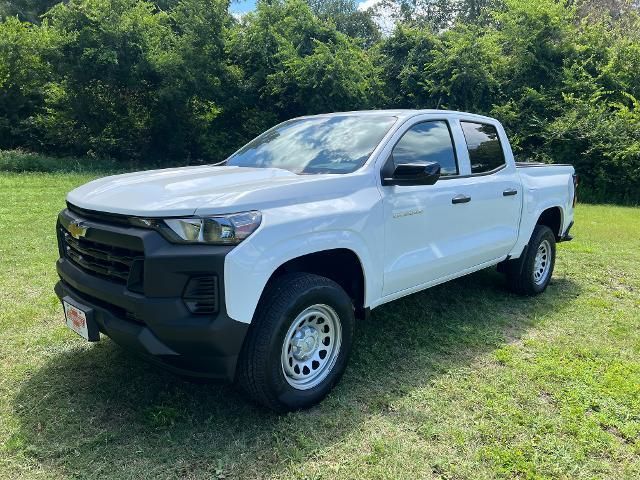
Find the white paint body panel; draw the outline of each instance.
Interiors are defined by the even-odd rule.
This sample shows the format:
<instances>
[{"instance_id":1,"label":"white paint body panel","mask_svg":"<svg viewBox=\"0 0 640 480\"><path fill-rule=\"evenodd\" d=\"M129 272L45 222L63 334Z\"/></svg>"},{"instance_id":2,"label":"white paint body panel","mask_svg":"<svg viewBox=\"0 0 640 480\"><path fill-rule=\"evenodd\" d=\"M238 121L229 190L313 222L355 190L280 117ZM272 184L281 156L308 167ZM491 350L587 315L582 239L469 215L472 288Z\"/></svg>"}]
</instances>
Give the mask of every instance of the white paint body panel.
<instances>
[{"instance_id":1,"label":"white paint body panel","mask_svg":"<svg viewBox=\"0 0 640 480\"><path fill-rule=\"evenodd\" d=\"M546 208L559 207L562 212L562 234L573 220L573 168L569 166L544 166L517 168L502 126L493 119L464 113L433 111L393 111L399 120L377 147L365 165L355 173L340 175L298 175L279 169L204 166L167 169L114 176L93 181L71 192L67 199L71 203L85 209L143 217L166 217L221 214L260 209L263 220L257 231L228 254L225 261L225 297L228 316L238 321L250 323L263 290L274 271L289 260L311 253L340 248L349 249L359 257L365 280L365 307L373 308L400 297L498 263L509 256L517 259L526 245L540 215ZM447 120L450 125L458 157L460 177L441 179L433 186L382 186L379 172L396 142L406 130L416 123L432 119ZM469 159L459 123L461 119L490 123L498 129L507 162L506 167L490 175L470 175ZM465 204L452 204L450 199L459 194L469 195L473 200ZM518 195L505 197L501 193L508 188L518 189Z\"/></svg>"},{"instance_id":2,"label":"white paint body panel","mask_svg":"<svg viewBox=\"0 0 640 480\"><path fill-rule=\"evenodd\" d=\"M492 175L470 176L469 160L465 140L459 125L459 117L436 116L431 114L417 116L396 131L379 162L380 169L396 143L411 126L421 122L437 119L449 120L461 176L450 178L444 177L433 186L386 186L381 188L385 210L386 246L383 296L391 296L400 291L420 285L429 285L480 265L502 260L516 243L521 209L521 196L505 197L501 193L508 188L520 189L520 183L510 149L505 149L505 155L511 159L507 167ZM464 204L452 204L452 198L458 195L471 196L471 202ZM502 127L494 120L483 119L483 122L495 125L498 129L503 141L508 144ZM476 116L470 116L469 120L477 120ZM406 212L420 212L405 216Z\"/></svg>"}]
</instances>

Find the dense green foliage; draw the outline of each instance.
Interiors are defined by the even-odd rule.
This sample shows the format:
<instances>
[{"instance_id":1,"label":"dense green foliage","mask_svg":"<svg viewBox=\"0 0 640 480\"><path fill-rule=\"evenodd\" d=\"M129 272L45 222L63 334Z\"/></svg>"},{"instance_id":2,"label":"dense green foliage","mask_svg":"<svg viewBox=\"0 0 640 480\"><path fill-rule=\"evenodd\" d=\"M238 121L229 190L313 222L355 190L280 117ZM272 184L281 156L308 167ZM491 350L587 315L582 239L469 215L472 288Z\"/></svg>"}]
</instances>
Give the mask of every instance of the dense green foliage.
<instances>
[{"instance_id":1,"label":"dense green foliage","mask_svg":"<svg viewBox=\"0 0 640 480\"><path fill-rule=\"evenodd\" d=\"M277 122L302 114L369 108L446 108L488 114L501 119L511 136L517 158L574 164L582 179L582 199L640 203L640 22L637 8L630 1L482 0L387 0L379 10L395 16L395 27L382 36L372 11L360 11L355 0L259 0L256 11L237 19L228 12L229 0L71 0L40 12L45 2L3 0L0 7L0 128L0 148L20 148L55 155L83 155L142 163L219 161L251 137Z\"/></svg>"}]
</instances>

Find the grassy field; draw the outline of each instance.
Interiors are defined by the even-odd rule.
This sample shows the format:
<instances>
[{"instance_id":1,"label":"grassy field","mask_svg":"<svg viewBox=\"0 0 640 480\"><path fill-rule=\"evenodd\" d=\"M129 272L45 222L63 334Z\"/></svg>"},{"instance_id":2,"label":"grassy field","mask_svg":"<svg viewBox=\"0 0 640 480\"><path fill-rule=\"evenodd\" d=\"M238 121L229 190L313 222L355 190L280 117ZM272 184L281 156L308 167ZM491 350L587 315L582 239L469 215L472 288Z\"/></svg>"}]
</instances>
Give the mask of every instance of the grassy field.
<instances>
[{"instance_id":1,"label":"grassy field","mask_svg":"<svg viewBox=\"0 0 640 480\"><path fill-rule=\"evenodd\" d=\"M150 366L105 339L94 346L84 343L64 326L61 309L51 289L56 281L54 223L67 191L90 177L76 174L0 174L0 478L435 478L458 479L511 478L640 478L640 209L579 205L573 242L559 245L556 272L547 293L536 298L520 298L505 291L503 276L487 270L376 309L369 322L358 325L354 357L340 385L326 401L312 410L278 417L249 403L231 387L188 382Z\"/></svg>"}]
</instances>

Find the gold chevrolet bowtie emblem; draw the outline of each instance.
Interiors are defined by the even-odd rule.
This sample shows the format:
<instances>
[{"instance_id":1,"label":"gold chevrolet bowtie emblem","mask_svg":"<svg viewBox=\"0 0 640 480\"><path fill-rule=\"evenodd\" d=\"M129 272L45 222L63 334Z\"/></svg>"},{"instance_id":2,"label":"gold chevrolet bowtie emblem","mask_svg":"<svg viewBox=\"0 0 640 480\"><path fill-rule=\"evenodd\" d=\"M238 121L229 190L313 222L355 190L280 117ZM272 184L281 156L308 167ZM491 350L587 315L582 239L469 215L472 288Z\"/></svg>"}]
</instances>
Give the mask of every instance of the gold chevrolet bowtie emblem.
<instances>
[{"instance_id":1,"label":"gold chevrolet bowtie emblem","mask_svg":"<svg viewBox=\"0 0 640 480\"><path fill-rule=\"evenodd\" d=\"M88 228L81 222L77 221L73 221L68 225L67 229L70 234L73 238L78 239L85 236Z\"/></svg>"}]
</instances>

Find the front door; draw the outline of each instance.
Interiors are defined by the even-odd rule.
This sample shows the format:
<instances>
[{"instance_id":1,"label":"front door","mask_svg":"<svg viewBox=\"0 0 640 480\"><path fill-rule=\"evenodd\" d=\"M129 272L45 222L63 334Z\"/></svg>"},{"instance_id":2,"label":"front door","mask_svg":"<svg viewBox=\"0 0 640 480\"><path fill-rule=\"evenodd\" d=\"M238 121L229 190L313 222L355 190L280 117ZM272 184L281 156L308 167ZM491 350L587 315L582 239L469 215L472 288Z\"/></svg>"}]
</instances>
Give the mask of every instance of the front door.
<instances>
[{"instance_id":1,"label":"front door","mask_svg":"<svg viewBox=\"0 0 640 480\"><path fill-rule=\"evenodd\" d=\"M455 151L449 123L444 120L432 120L415 124L404 133L393 149L389 161L395 165L405 163L438 162L441 166L441 178L436 184L427 186L382 186L385 217L385 258L383 295L389 295L407 289L432 282L470 267L470 259L463 254L473 241L475 222L471 222L473 214L463 197L469 192L472 178L460 177L460 168Z\"/></svg>"}]
</instances>

